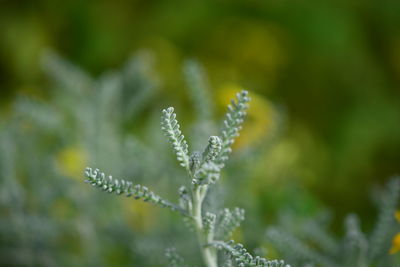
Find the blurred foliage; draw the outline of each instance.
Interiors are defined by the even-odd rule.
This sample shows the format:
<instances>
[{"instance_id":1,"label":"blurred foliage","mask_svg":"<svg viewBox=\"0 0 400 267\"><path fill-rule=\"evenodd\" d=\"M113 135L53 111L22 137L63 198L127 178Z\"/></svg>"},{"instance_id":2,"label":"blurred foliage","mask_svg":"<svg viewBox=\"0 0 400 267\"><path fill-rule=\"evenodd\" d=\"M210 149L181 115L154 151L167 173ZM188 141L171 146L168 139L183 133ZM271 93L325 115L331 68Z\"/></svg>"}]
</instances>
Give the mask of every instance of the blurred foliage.
<instances>
[{"instance_id":1,"label":"blurred foliage","mask_svg":"<svg viewBox=\"0 0 400 267\"><path fill-rule=\"evenodd\" d=\"M399 231L400 227L396 221L396 212L400 198L400 177L392 177L384 189L379 193L379 212L373 230L368 233L362 230L362 223L357 215L353 214L348 215L344 221L343 237L339 238L328 231L330 219L330 212L323 212L313 218L309 217L302 221L294 217L290 212L282 210L278 226L268 227L266 233L267 237L272 243L284 256L288 263L294 266L313 266L330 267L341 266L345 267L390 266L399 266L400 258L391 256L396 253L397 245L397 235L394 234Z\"/></svg>"},{"instance_id":2,"label":"blurred foliage","mask_svg":"<svg viewBox=\"0 0 400 267\"><path fill-rule=\"evenodd\" d=\"M233 90L243 87L252 91L254 99L243 135L236 145L238 164L232 162L221 181L232 178L234 187L246 189L238 201L251 214L244 225L246 240L253 247L259 246L259 234L281 209L291 209L305 218L326 206L335 214L333 230L340 232L342 218L351 211L359 214L364 228L371 229L375 213L371 200L370 189L384 183L387 177L400 171L400 2L388 0L342 1L246 1L242 0L168 1L22 1L6 1L1 1L0 26L2 33L0 40L0 129L5 153L13 160L0 168L2 181L12 193L12 198L2 191L1 196L5 214L17 212L10 223L18 229L27 229L23 218L28 214L39 228L51 213L49 224L67 230L60 236L51 236L52 230L43 231L53 243L45 243L43 238L21 231L21 249L50 247L56 253L74 254L65 265L83 262L87 265L98 264L96 247L87 246L101 235L107 251L101 251L108 262L123 265L141 255L132 254L131 246L140 251L132 240L145 233L151 248L158 245L156 229L161 226L155 209L101 196L97 197L80 186L80 167L94 161L116 175L142 177L148 168L139 161L120 160L129 152L133 158L149 147L165 148L159 136L160 144L148 144L154 137L147 134L159 126L159 110L171 104L184 114L183 127L188 129L197 115L186 112L192 104L181 70L185 58L194 57L203 63L209 76L210 96L217 100L215 108L220 116ZM60 78L42 55L49 47L74 63L63 65L66 71L76 65L81 67L72 77ZM121 102L116 106L107 89L102 97L100 87L119 87L118 83L125 83ZM148 57L143 47L154 53L140 65L125 63L132 53ZM102 211L85 212L95 201L105 201ZM177 229L172 224L163 228L165 243ZM110 215L113 223L125 226L111 235ZM82 87L82 82L93 93L67 92ZM150 161L163 155L156 151L145 153ZM10 240L1 235L2 255L12 255L2 249ZM92 136L93 127L102 127L103 136ZM97 111L96 104L109 106L105 115ZM138 93L135 88L153 88L150 94ZM160 177L157 186L173 188ZM51 259L44 258L38 265L51 265ZM220 192L229 204L229 193ZM157 176L159 172L156 167L149 176ZM107 140L107 146L97 147L103 140ZM77 228L70 226L78 216ZM45 60L45 71L38 66ZM115 237L122 245L115 247ZM132 134L138 136L139 140L129 138ZM113 68L121 71L105 71Z\"/></svg>"}]
</instances>

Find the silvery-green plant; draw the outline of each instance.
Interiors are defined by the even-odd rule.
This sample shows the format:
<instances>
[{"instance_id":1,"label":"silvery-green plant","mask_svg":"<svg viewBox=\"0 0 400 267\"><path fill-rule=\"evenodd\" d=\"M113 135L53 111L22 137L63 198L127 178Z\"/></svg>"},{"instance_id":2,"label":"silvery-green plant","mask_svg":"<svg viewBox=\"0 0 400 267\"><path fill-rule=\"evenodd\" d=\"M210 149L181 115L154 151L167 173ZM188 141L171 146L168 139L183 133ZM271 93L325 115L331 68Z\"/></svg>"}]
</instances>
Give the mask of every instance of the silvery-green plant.
<instances>
[{"instance_id":1,"label":"silvery-green plant","mask_svg":"<svg viewBox=\"0 0 400 267\"><path fill-rule=\"evenodd\" d=\"M221 172L232 151L232 146L242 127L250 99L247 91L242 91L236 95L236 100L232 100L225 117L220 136L210 136L202 152L198 151L189 152L189 146L180 128L174 108L170 107L162 111L161 122L161 129L171 144L174 153L180 165L186 170L188 181L179 188L179 203L175 204L167 200L140 184L135 184L131 181L115 179L111 176L107 176L98 169L87 168L85 172L86 182L107 192L122 195L147 202L154 205L169 209L180 214L195 232L204 264L208 267L227 266L262 266L271 267L288 266L281 260L269 260L259 257L254 257L241 245L229 240L233 231L240 225L244 218L244 210L237 208L232 210L224 209L216 214L209 211L203 205L211 187L219 180ZM171 266L186 266L182 257L177 254L175 250L168 250L167 255ZM224 251L228 257L226 260L220 259L218 251Z\"/></svg>"},{"instance_id":2,"label":"silvery-green plant","mask_svg":"<svg viewBox=\"0 0 400 267\"><path fill-rule=\"evenodd\" d=\"M341 241L332 234L327 231L327 216L321 216L315 219L309 219L303 223L298 223L294 217L288 214L281 218L280 226L269 227L267 230L267 237L285 258L288 262L294 266L350 267L370 267L375 266L390 267L399 266L399 260L389 254L392 240L396 233L400 231L400 225L395 219L395 213L399 206L400 196L400 177L394 177L387 184L385 190L381 192L378 219L371 233L368 235L362 231L359 217L355 214L351 214L347 216L344 222L345 233Z\"/></svg>"},{"instance_id":3,"label":"silvery-green plant","mask_svg":"<svg viewBox=\"0 0 400 267\"><path fill-rule=\"evenodd\" d=\"M131 231L121 236L120 232L127 232L130 226L118 217L104 221L103 209L111 207L116 212L123 208L118 201L108 201L99 207L105 196L97 194L91 195L78 193L83 189L80 184L69 178L80 177L80 171L75 175L71 170L67 171L59 158L67 151L73 151L73 167L79 164L80 156L90 162L94 161L108 168L113 167L123 173L129 172L137 153L140 153L140 159L147 164L153 156L143 152L149 150L134 136L126 134L127 125L138 119L155 95L157 88L158 80L153 74L151 53L144 51L137 53L118 70L108 71L96 78L90 76L83 70L49 50L43 57L43 66L45 74L49 79L49 93L46 99L26 95L18 96L7 114L0 114L0 219L0 266L59 266L61 261L64 266L109 266L111 251L126 251L137 244L131 240L137 239L138 233ZM142 264L148 266L148 262L141 260L142 253L127 253L117 262L113 261L113 266L125 266L124 261L130 261L134 258ZM111 244L106 240L111 237L120 239L118 244ZM134 176L142 172L143 168L135 168ZM70 244L80 244L79 254L76 247ZM86 207L90 212L82 212L81 207ZM111 160L107 154L114 154Z\"/></svg>"}]
</instances>

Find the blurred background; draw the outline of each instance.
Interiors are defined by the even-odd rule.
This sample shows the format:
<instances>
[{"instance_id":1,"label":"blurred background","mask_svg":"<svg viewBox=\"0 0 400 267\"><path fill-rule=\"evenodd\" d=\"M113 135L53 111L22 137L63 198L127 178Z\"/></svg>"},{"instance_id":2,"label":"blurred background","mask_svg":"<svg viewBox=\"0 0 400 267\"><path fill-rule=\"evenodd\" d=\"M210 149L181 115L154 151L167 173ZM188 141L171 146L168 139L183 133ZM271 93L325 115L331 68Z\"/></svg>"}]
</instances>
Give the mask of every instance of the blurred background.
<instances>
[{"instance_id":1,"label":"blurred background","mask_svg":"<svg viewBox=\"0 0 400 267\"><path fill-rule=\"evenodd\" d=\"M205 0L201 1L50 1L4 1L0 2L0 44L1 218L1 257L8 266L59 266L61 261L67 266L164 266L156 256L148 260L149 253L162 254L164 245L173 245L189 251L190 246L179 245L179 237L190 234L179 220L167 212L135 202L99 193L83 183L82 171L90 163L118 177L134 178L163 195L176 197L176 190L183 179L172 177L182 174L158 128L160 111L167 106L175 106L184 131L189 135L202 132L194 126L198 117L209 115L215 121L221 120L229 99L241 88L249 90L253 100L244 132L235 146L233 163L228 166L220 190L225 192L224 205L246 207L248 217L236 238L255 247L261 243L259 232L276 221L283 210L289 210L302 219L329 210L333 221L330 229L340 236L344 215L355 212L360 216L363 230L368 231L374 224L377 212L374 205L375 193L391 176L400 172L400 2L387 0L379 1L276 1ZM185 79L185 66L191 69L187 59L194 59L202 65L213 113L203 116Z\"/></svg>"}]
</instances>

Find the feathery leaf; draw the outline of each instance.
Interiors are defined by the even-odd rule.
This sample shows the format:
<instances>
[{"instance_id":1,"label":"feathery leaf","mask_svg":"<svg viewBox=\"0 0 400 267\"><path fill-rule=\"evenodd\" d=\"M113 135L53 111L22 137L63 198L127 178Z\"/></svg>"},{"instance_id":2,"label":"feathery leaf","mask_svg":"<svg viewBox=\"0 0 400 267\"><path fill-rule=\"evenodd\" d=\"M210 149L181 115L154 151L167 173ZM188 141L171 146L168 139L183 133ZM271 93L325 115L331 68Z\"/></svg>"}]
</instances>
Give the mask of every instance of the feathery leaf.
<instances>
[{"instance_id":1,"label":"feathery leaf","mask_svg":"<svg viewBox=\"0 0 400 267\"><path fill-rule=\"evenodd\" d=\"M217 136L210 136L208 142L208 144L206 148L203 153L203 161L206 162L214 161L217 157L221 151L222 147L222 143L221 139Z\"/></svg>"},{"instance_id":2,"label":"feathery leaf","mask_svg":"<svg viewBox=\"0 0 400 267\"><path fill-rule=\"evenodd\" d=\"M173 106L163 110L162 113L161 123L162 129L164 133L168 138L173 147L175 153L180 164L187 169L189 169L189 165L188 146L186 141L180 129L180 125L179 125L175 115Z\"/></svg>"},{"instance_id":3,"label":"feathery leaf","mask_svg":"<svg viewBox=\"0 0 400 267\"><path fill-rule=\"evenodd\" d=\"M169 248L165 251L165 255L168 260L169 264L167 265L170 267L185 267L187 266L184 261L184 260L177 252L175 248Z\"/></svg>"},{"instance_id":4,"label":"feathery leaf","mask_svg":"<svg viewBox=\"0 0 400 267\"><path fill-rule=\"evenodd\" d=\"M217 249L225 251L235 262L237 266L242 267L290 267L289 265L285 264L283 260L268 260L264 258L258 256L254 257L244 248L242 244L238 243L236 244L232 241L227 242L221 241L216 241L211 244L217 248Z\"/></svg>"},{"instance_id":5,"label":"feathery leaf","mask_svg":"<svg viewBox=\"0 0 400 267\"><path fill-rule=\"evenodd\" d=\"M227 208L223 209L218 215L217 232L217 238L223 240L230 238L234 230L239 227L241 223L244 219L245 217L245 213L244 209L236 208L232 211Z\"/></svg>"},{"instance_id":6,"label":"feathery leaf","mask_svg":"<svg viewBox=\"0 0 400 267\"><path fill-rule=\"evenodd\" d=\"M221 151L217 160L218 164L223 164L227 159L232 150L231 147L234 142L235 138L239 136L239 132L242 128L242 124L246 115L246 111L248 107L248 103L250 99L247 91L244 90L236 95L237 99L236 101L232 100L230 106L229 104L228 109L222 130L222 146Z\"/></svg>"},{"instance_id":7,"label":"feathery leaf","mask_svg":"<svg viewBox=\"0 0 400 267\"><path fill-rule=\"evenodd\" d=\"M128 181L115 179L111 176L106 177L104 173L97 169L93 170L94 169L88 167L85 171L85 177L88 179L84 181L92 185L92 186L100 188L105 191L110 193L114 193L118 195L124 194L128 197L132 197L135 199L139 199L162 207L166 207L174 211L180 212L184 215L186 215L186 211L179 207L163 199L150 190L146 187L139 184L134 185L132 182Z\"/></svg>"}]
</instances>

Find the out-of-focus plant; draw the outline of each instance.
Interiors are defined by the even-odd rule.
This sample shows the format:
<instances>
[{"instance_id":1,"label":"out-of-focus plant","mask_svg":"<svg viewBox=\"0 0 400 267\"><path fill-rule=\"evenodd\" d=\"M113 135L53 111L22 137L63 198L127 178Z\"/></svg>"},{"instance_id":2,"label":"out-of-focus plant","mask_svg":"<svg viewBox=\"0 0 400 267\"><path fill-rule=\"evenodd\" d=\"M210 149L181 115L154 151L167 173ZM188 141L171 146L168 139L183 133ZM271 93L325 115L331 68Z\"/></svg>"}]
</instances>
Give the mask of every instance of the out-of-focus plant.
<instances>
[{"instance_id":1,"label":"out-of-focus plant","mask_svg":"<svg viewBox=\"0 0 400 267\"><path fill-rule=\"evenodd\" d=\"M100 165L117 176L133 176L141 183L144 178L152 187L163 188L165 196L169 197L176 192L183 170L174 165L162 136L154 129L159 126L158 112L154 114L152 107L158 103L156 91L160 84L158 77L153 72L153 59L150 52L140 51L120 69L106 72L95 79L81 69L51 51L43 56L43 66L52 89L46 97L21 96L16 99L11 116L0 123L0 178L0 212L2 217L0 245L1 249L0 265L25 265L55 266L62 261L67 267L82 264L88 266L125 266L129 263L140 266L163 266L164 257L162 251L173 242L196 265L199 261L194 249L196 244L187 239L188 230L181 227L175 222L177 218L168 214L163 215L139 203L132 206L128 199L111 199L101 194L82 194L83 187L76 181L77 171L88 164ZM195 150L200 150L208 133L214 132L217 127L214 121L215 113L205 72L196 61L190 60L185 63L184 71L188 86L188 93L195 106L195 122L192 127L189 142ZM220 208L229 192L236 192L235 186L218 188L229 183L221 183L210 188L214 193L205 199L204 205L221 218L232 217L233 222L242 215L239 209L230 210ZM237 180L242 176L233 169L236 163L226 165L226 173L233 179ZM247 145L245 153L233 153L232 160L239 161L253 154ZM215 236L229 236L231 224L222 224ZM161 227L157 216L165 216ZM148 258L148 254L155 251L162 252ZM209 141L215 146L216 137ZM164 177L176 178L167 181ZM174 259L172 249L169 254ZM217 197L220 201L212 201Z\"/></svg>"},{"instance_id":2,"label":"out-of-focus plant","mask_svg":"<svg viewBox=\"0 0 400 267\"><path fill-rule=\"evenodd\" d=\"M95 204L103 201L101 196L88 197L79 192L83 189L76 181L69 179L80 175L75 172L90 162L100 162L123 172L128 170L126 163L121 158L135 158L142 144L139 140L125 134L130 123L136 120L154 94L158 81L152 72L152 60L149 52L139 52L119 71L107 72L98 79L93 79L81 69L71 64L52 52L47 52L43 58L43 67L53 86L48 101L32 97L22 96L17 99L9 118L3 121L0 127L0 182L1 186L0 211L2 218L0 230L1 236L1 250L0 265L9 266L57 266L61 261L67 266L85 265L90 266L106 266L112 261L114 265L124 265L133 258L140 258L140 255L130 252L136 234L121 236L121 232L108 228L129 230L129 225L119 219L103 220L104 215L100 211L107 207L111 210L119 210L117 202L109 201L100 208ZM108 238L112 236L120 239L119 246L112 246L107 238L101 237L97 233L109 233ZM89 212L81 213L77 207L88 207ZM114 254L125 255L117 261L113 260ZM144 152L140 157L145 160L152 156ZM113 157L108 157L108 153L114 153ZM143 171L137 167L136 172Z\"/></svg>"},{"instance_id":3,"label":"out-of-focus plant","mask_svg":"<svg viewBox=\"0 0 400 267\"><path fill-rule=\"evenodd\" d=\"M400 196L400 177L395 177L389 181L385 190L381 193L379 215L375 227L368 236L361 230L360 221L357 215L353 214L347 216L344 223L345 229L345 234L343 238L339 240L327 231L327 216L322 216L316 219L309 219L300 225L296 225L296 219L289 215L283 216L280 225L276 227L271 227L267 229L267 237L286 258L289 263L295 266L350 267L357 266L357 267L380 266L398 266L398 259L390 256L396 248L390 249L392 239L399 227L395 219L394 215L399 204Z\"/></svg>"},{"instance_id":4,"label":"out-of-focus plant","mask_svg":"<svg viewBox=\"0 0 400 267\"><path fill-rule=\"evenodd\" d=\"M249 266L260 266L273 267L284 266L284 261L269 260L259 257L254 257L240 244L235 244L227 241L234 229L238 227L244 218L244 210L237 208L233 210L225 209L217 214L205 209L203 204L210 187L219 180L221 171L229 157L232 150L231 146L241 130L250 98L247 91L241 91L237 96L236 101L232 100L225 118L220 137L216 136L209 136L208 143L202 153L197 151L189 154L189 146L182 133L173 107L162 110L161 124L163 132L169 139L180 165L185 169L190 182L190 187L181 186L179 190L179 205L171 203L153 192L146 187L129 181L115 179L111 176L107 176L97 169L87 168L85 172L86 182L107 192L143 200L152 204L166 208L179 213L183 217L185 222L193 228L197 238L204 263L207 267L217 267L219 262L226 266L226 262L218 259L218 250L225 251L234 262L228 261L230 265L234 264L241 267ZM182 258L169 251L167 255L172 266L184 266Z\"/></svg>"}]
</instances>

